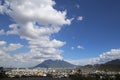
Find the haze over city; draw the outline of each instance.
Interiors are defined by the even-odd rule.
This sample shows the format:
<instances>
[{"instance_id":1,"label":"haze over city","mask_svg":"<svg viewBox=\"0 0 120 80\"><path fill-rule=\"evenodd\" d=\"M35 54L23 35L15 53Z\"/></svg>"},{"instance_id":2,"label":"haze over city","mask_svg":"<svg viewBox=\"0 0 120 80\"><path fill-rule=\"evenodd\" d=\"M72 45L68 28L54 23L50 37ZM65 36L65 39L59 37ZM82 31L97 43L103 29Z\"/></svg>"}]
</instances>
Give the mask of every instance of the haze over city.
<instances>
[{"instance_id":1,"label":"haze over city","mask_svg":"<svg viewBox=\"0 0 120 80\"><path fill-rule=\"evenodd\" d=\"M66 0L0 0L0 66L7 67L31 67L36 65L48 59L59 60L64 60L76 65L97 64L106 62L112 60L116 59L120 59L120 4L120 0Z\"/></svg>"}]
</instances>

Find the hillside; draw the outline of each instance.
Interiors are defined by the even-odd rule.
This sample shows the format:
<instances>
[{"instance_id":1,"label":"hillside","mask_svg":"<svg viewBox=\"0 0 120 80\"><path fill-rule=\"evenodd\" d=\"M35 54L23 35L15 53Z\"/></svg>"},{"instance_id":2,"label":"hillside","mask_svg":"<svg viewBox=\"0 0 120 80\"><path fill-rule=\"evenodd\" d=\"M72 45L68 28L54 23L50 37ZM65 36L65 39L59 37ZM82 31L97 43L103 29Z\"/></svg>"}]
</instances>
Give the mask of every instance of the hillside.
<instances>
[{"instance_id":1,"label":"hillside","mask_svg":"<svg viewBox=\"0 0 120 80\"><path fill-rule=\"evenodd\" d=\"M62 60L45 60L45 61L41 63L34 67L35 68L39 68L37 67L44 68L74 68L76 66L74 65Z\"/></svg>"},{"instance_id":2,"label":"hillside","mask_svg":"<svg viewBox=\"0 0 120 80\"><path fill-rule=\"evenodd\" d=\"M94 66L97 67L95 68L99 70L112 71L120 71L120 59L116 59L116 60L109 61L103 64L98 65Z\"/></svg>"}]
</instances>

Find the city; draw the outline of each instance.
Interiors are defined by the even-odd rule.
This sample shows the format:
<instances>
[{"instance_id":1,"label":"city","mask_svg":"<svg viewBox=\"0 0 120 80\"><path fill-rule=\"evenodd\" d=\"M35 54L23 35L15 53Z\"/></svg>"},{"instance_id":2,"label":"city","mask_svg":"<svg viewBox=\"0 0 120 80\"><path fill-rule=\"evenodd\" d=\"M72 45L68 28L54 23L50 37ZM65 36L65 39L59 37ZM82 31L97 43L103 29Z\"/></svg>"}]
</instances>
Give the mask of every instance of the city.
<instances>
[{"instance_id":1,"label":"city","mask_svg":"<svg viewBox=\"0 0 120 80\"><path fill-rule=\"evenodd\" d=\"M41 79L39 80L44 79L42 80L46 79L44 80L48 79L49 80L49 79L53 80L56 79L56 80L58 79L65 80L63 79L68 80L82 80L80 79L84 78L84 80L90 80L88 79L97 80L95 79L100 80L119 80L120 78L120 72L113 72L107 71L109 72L101 71L92 71L88 73L88 71L86 72L82 71L84 70L78 69L68 69L52 68L43 68L27 69L23 68L19 69L18 68L14 69L5 69L5 71L5 74L3 74L7 76L3 76L1 75L0 76L2 78L0 80L4 80L7 79L5 80L13 79L17 80L18 79L23 80L21 79L26 80L30 78L31 78L31 80L34 78L38 79L37 80ZM2 73L1 72L4 71L4 70L2 70L3 68L1 68L0 75ZM8 77L9 79L6 78Z\"/></svg>"}]
</instances>

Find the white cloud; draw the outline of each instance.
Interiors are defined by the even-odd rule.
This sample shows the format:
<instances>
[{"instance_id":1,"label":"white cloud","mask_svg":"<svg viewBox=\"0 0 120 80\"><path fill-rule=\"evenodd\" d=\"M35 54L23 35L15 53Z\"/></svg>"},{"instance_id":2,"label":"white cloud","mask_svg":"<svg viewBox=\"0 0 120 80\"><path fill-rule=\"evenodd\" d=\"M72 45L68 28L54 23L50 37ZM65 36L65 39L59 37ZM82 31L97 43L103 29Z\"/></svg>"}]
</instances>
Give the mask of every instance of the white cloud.
<instances>
[{"instance_id":1,"label":"white cloud","mask_svg":"<svg viewBox=\"0 0 120 80\"><path fill-rule=\"evenodd\" d=\"M95 63L102 63L116 59L120 59L120 49L111 49L111 51L105 52L101 54L100 54L98 58L90 59Z\"/></svg>"},{"instance_id":2,"label":"white cloud","mask_svg":"<svg viewBox=\"0 0 120 80\"><path fill-rule=\"evenodd\" d=\"M71 50L74 50L74 47L71 47Z\"/></svg>"},{"instance_id":3,"label":"white cloud","mask_svg":"<svg viewBox=\"0 0 120 80\"><path fill-rule=\"evenodd\" d=\"M84 47L79 45L76 47L79 49L84 49Z\"/></svg>"},{"instance_id":4,"label":"white cloud","mask_svg":"<svg viewBox=\"0 0 120 80\"><path fill-rule=\"evenodd\" d=\"M24 46L18 43L19 44L15 44L11 43L10 45L9 43L8 49L7 47L8 51L13 51L23 47Z\"/></svg>"},{"instance_id":5,"label":"white cloud","mask_svg":"<svg viewBox=\"0 0 120 80\"><path fill-rule=\"evenodd\" d=\"M71 50L73 50L77 48L80 49L84 49L84 47L80 45L76 46L78 47L73 47L72 45Z\"/></svg>"},{"instance_id":6,"label":"white cloud","mask_svg":"<svg viewBox=\"0 0 120 80\"><path fill-rule=\"evenodd\" d=\"M79 10L80 6L78 3L76 6Z\"/></svg>"},{"instance_id":7,"label":"white cloud","mask_svg":"<svg viewBox=\"0 0 120 80\"><path fill-rule=\"evenodd\" d=\"M6 42L4 41L0 41L0 47L2 47L6 45Z\"/></svg>"},{"instance_id":8,"label":"white cloud","mask_svg":"<svg viewBox=\"0 0 120 80\"><path fill-rule=\"evenodd\" d=\"M5 52L4 50L6 45L6 42L4 41L0 41L0 57L3 57ZM5 55L6 55L6 54L5 53Z\"/></svg>"},{"instance_id":9,"label":"white cloud","mask_svg":"<svg viewBox=\"0 0 120 80\"><path fill-rule=\"evenodd\" d=\"M83 16L79 16L77 19L78 21L82 21L83 20Z\"/></svg>"},{"instance_id":10,"label":"white cloud","mask_svg":"<svg viewBox=\"0 0 120 80\"><path fill-rule=\"evenodd\" d=\"M66 60L69 62L73 64L80 65L94 64L98 64L105 63L105 62L117 59L120 59L120 49L111 49L111 51L105 52L99 55L98 57L85 59L75 60Z\"/></svg>"},{"instance_id":11,"label":"white cloud","mask_svg":"<svg viewBox=\"0 0 120 80\"><path fill-rule=\"evenodd\" d=\"M58 11L52 7L56 4L55 1L51 0L5 0L5 1L4 5L0 5L0 13L5 13L11 17L16 23L17 24L13 24L9 25L10 30L8 31L7 32L8 35L19 35L21 39L23 39L27 40L29 45L30 51L26 53L22 54L24 53L14 55L16 61L19 61L19 63L29 65L30 62L33 62L33 64L37 63L38 61L42 61L46 59L62 59L61 53L64 51L58 49L67 43L55 39L51 39L51 35L55 33L58 33L61 29L63 24L64 25L70 25L73 19L67 19L66 15L67 13L67 11ZM13 50L16 48L13 45L8 49ZM17 47L21 47L20 45ZM14 63L14 60L13 61Z\"/></svg>"},{"instance_id":12,"label":"white cloud","mask_svg":"<svg viewBox=\"0 0 120 80\"><path fill-rule=\"evenodd\" d=\"M79 65L83 65L92 64L91 60L89 59L81 59L77 60L65 60L71 63L72 64Z\"/></svg>"},{"instance_id":13,"label":"white cloud","mask_svg":"<svg viewBox=\"0 0 120 80\"><path fill-rule=\"evenodd\" d=\"M5 66L5 64L7 68L9 64L10 66L11 62L10 62L12 59L13 63L16 61L14 61L16 58L12 56L11 56L9 52L12 51L19 49L23 47L24 46L18 43L19 44L7 44L7 42L5 41L0 41L0 65L1 65Z\"/></svg>"},{"instance_id":14,"label":"white cloud","mask_svg":"<svg viewBox=\"0 0 120 80\"><path fill-rule=\"evenodd\" d=\"M5 33L3 29L0 30L0 35L4 35Z\"/></svg>"},{"instance_id":15,"label":"white cloud","mask_svg":"<svg viewBox=\"0 0 120 80\"><path fill-rule=\"evenodd\" d=\"M4 52L13 51L19 49L23 47L24 46L19 43L16 44L12 43L8 45L7 46L7 42L5 41L0 41L0 50Z\"/></svg>"},{"instance_id":16,"label":"white cloud","mask_svg":"<svg viewBox=\"0 0 120 80\"><path fill-rule=\"evenodd\" d=\"M35 1L31 0L22 0L18 1L14 0L5 0L6 4L4 4L4 7L8 10L5 10L5 14L6 13L12 17L17 23L21 23L24 24L30 22L37 22L41 24L53 24L57 25L70 24L70 20L68 19L66 19L66 11L63 11L63 12L55 10L53 7L55 4L56 3L52 0L33 0ZM9 5L9 9L8 7Z\"/></svg>"}]
</instances>

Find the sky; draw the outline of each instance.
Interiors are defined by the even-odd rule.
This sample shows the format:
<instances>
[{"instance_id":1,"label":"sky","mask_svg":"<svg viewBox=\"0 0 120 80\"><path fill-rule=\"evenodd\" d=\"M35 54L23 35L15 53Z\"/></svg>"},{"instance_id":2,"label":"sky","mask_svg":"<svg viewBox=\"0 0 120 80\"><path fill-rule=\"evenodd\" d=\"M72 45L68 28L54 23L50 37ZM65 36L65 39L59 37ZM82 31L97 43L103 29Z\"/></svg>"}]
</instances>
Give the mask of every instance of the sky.
<instances>
[{"instance_id":1,"label":"sky","mask_svg":"<svg viewBox=\"0 0 120 80\"><path fill-rule=\"evenodd\" d=\"M0 0L0 66L7 67L29 67L34 66L48 59L59 60L64 60L76 65L97 64L103 63L112 60L116 59L120 59L120 21L120 0L66 0Z\"/></svg>"}]
</instances>

